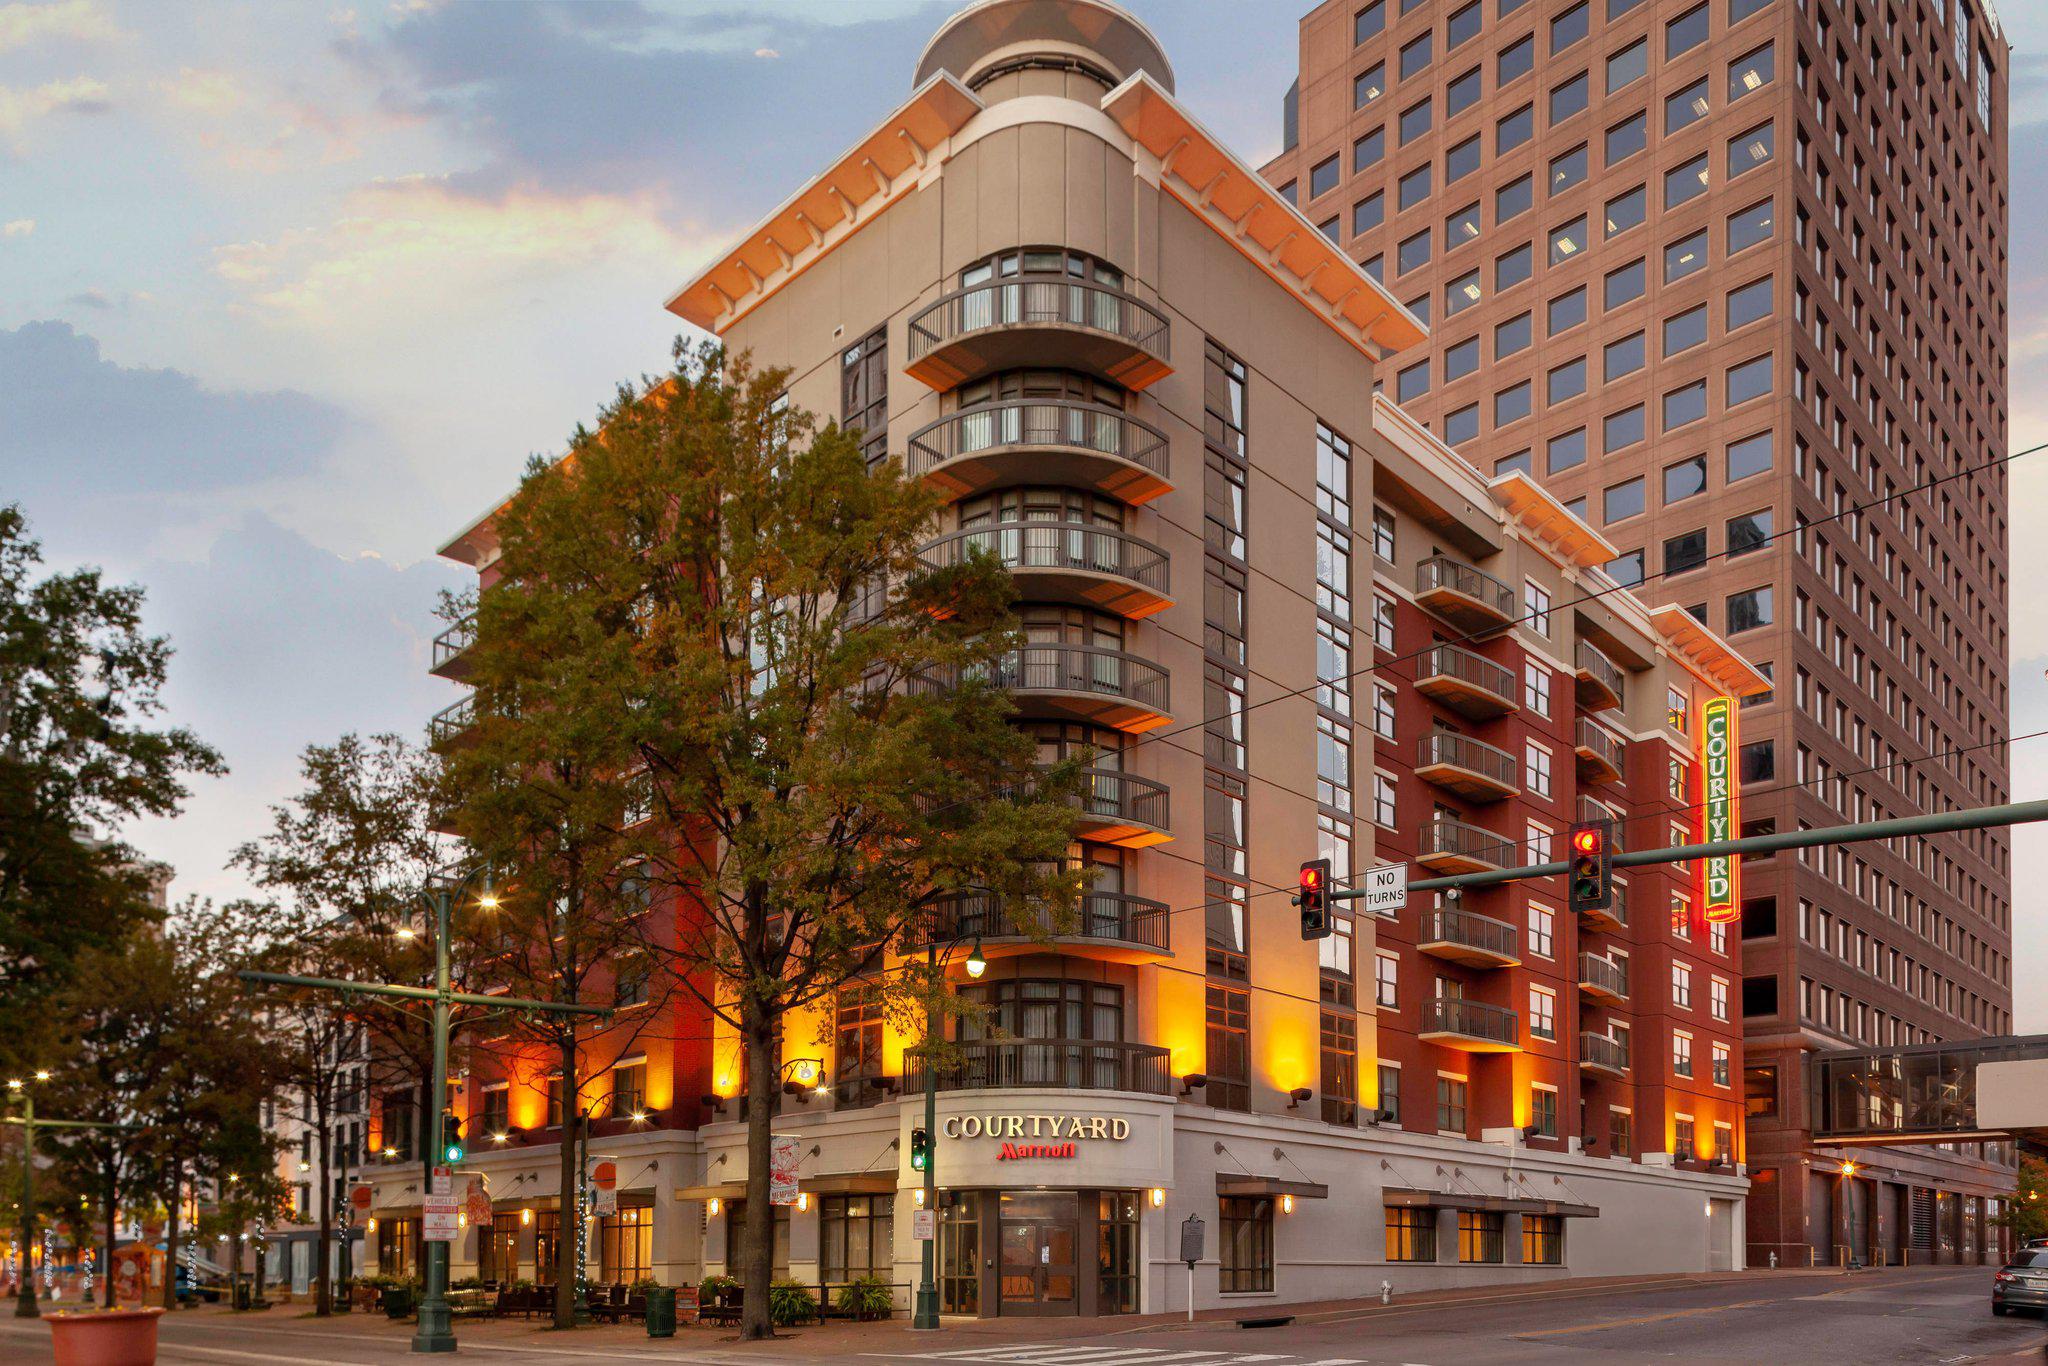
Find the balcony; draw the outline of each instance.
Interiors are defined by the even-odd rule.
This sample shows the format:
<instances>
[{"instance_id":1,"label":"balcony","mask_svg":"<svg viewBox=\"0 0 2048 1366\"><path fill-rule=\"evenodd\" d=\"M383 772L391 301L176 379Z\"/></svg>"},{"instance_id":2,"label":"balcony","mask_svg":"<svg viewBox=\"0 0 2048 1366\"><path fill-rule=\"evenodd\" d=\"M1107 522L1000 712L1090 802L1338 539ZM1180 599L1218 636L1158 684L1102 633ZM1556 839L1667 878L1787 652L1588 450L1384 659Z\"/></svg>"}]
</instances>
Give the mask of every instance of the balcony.
<instances>
[{"instance_id":1,"label":"balcony","mask_svg":"<svg viewBox=\"0 0 2048 1366\"><path fill-rule=\"evenodd\" d=\"M1624 884L1612 883L1609 907L1597 910L1585 910L1580 912L1580 922L1583 929L1612 932L1626 930L1628 923L1628 918Z\"/></svg>"},{"instance_id":2,"label":"balcony","mask_svg":"<svg viewBox=\"0 0 2048 1366\"><path fill-rule=\"evenodd\" d=\"M1447 817L1438 817L1424 833L1415 861L1436 873L1447 874L1491 871L1520 865L1521 845L1487 830Z\"/></svg>"},{"instance_id":3,"label":"balcony","mask_svg":"<svg viewBox=\"0 0 2048 1366\"><path fill-rule=\"evenodd\" d=\"M1034 952L1059 951L1104 961L1127 962L1148 961L1170 955L1170 910L1164 903L1120 892L1092 891L1083 894L1067 927L1059 928L1050 909L1041 905L1011 906L989 891L974 890L946 897L905 934L905 949L920 951L933 942L980 941L986 957L994 958Z\"/></svg>"},{"instance_id":4,"label":"balcony","mask_svg":"<svg viewBox=\"0 0 2048 1366\"><path fill-rule=\"evenodd\" d=\"M1486 802L1501 800L1520 794L1518 761L1505 751L1465 735L1448 731L1436 731L1419 739L1416 776L1472 800Z\"/></svg>"},{"instance_id":5,"label":"balcony","mask_svg":"<svg viewBox=\"0 0 2048 1366\"><path fill-rule=\"evenodd\" d=\"M1451 623L1471 632L1498 630L1511 624L1516 617L1516 597L1512 588L1484 572L1448 556L1437 555L1418 564L1416 582L1417 600L1424 608Z\"/></svg>"},{"instance_id":6,"label":"balcony","mask_svg":"<svg viewBox=\"0 0 2048 1366\"><path fill-rule=\"evenodd\" d=\"M1105 647L1031 643L1001 657L991 681L1012 692L1021 712L1031 715L1048 715L1092 721L1136 734L1169 724L1169 675L1164 668L1131 654Z\"/></svg>"},{"instance_id":7,"label":"balcony","mask_svg":"<svg viewBox=\"0 0 2048 1366\"><path fill-rule=\"evenodd\" d=\"M1023 483L1045 483L1084 488L1137 506L1170 490L1168 438L1156 428L1113 407L1051 399L1045 400L1005 400L956 411L914 433L907 442L906 470L913 477L924 478L954 498Z\"/></svg>"},{"instance_id":8,"label":"balcony","mask_svg":"<svg viewBox=\"0 0 2048 1366\"><path fill-rule=\"evenodd\" d=\"M1581 706L1589 710L1597 711L1622 708L1625 700L1625 675L1622 669L1596 647L1582 640L1577 643L1576 697Z\"/></svg>"},{"instance_id":9,"label":"balcony","mask_svg":"<svg viewBox=\"0 0 2048 1366\"><path fill-rule=\"evenodd\" d=\"M1450 645L1437 645L1425 653L1419 662L1415 689L1470 719L1478 721L1493 719L1519 710L1516 676L1512 671L1468 649Z\"/></svg>"},{"instance_id":10,"label":"balcony","mask_svg":"<svg viewBox=\"0 0 2048 1366\"><path fill-rule=\"evenodd\" d=\"M1028 368L1085 369L1137 391L1170 374L1168 320L1158 309L1116 288L1062 276L1025 276L971 286L949 294L910 319L907 374L936 390L949 391L967 381L999 371Z\"/></svg>"},{"instance_id":11,"label":"balcony","mask_svg":"<svg viewBox=\"0 0 2048 1366\"><path fill-rule=\"evenodd\" d=\"M429 672L442 678L459 681L468 675L469 669L465 654L475 640L476 618L473 612L436 635L432 645L432 662Z\"/></svg>"},{"instance_id":12,"label":"balcony","mask_svg":"<svg viewBox=\"0 0 2048 1366\"><path fill-rule=\"evenodd\" d=\"M1426 1003L1419 1039L1466 1052L1487 1053L1520 1051L1518 1015L1515 1011L1473 1000L1441 997Z\"/></svg>"},{"instance_id":13,"label":"balcony","mask_svg":"<svg viewBox=\"0 0 2048 1366\"><path fill-rule=\"evenodd\" d=\"M1624 742L1610 732L1582 717L1574 722L1574 748L1580 780L1590 783L1612 783L1620 781L1624 771Z\"/></svg>"},{"instance_id":14,"label":"balcony","mask_svg":"<svg viewBox=\"0 0 2048 1366\"><path fill-rule=\"evenodd\" d=\"M1626 1005L1629 994L1628 976L1626 965L1599 954L1581 952L1579 956L1578 986L1582 995L1591 1000L1613 1006Z\"/></svg>"},{"instance_id":15,"label":"balcony","mask_svg":"<svg viewBox=\"0 0 2048 1366\"><path fill-rule=\"evenodd\" d=\"M1419 951L1450 961L1481 968L1499 968L1518 966L1518 933L1515 926L1483 915L1457 910L1436 910L1425 917Z\"/></svg>"},{"instance_id":16,"label":"balcony","mask_svg":"<svg viewBox=\"0 0 2048 1366\"><path fill-rule=\"evenodd\" d=\"M992 556L1017 578L1020 596L1034 602L1067 602L1094 607L1135 619L1149 616L1171 605L1167 552L1119 530L1082 523L1024 522L972 528L943 537L923 547L919 559L934 569L953 566L978 553Z\"/></svg>"},{"instance_id":17,"label":"balcony","mask_svg":"<svg viewBox=\"0 0 2048 1366\"><path fill-rule=\"evenodd\" d=\"M456 740L468 730L474 719L474 696L466 695L456 702L434 714L428 722L428 738L431 745L446 745Z\"/></svg>"},{"instance_id":18,"label":"balcony","mask_svg":"<svg viewBox=\"0 0 2048 1366\"><path fill-rule=\"evenodd\" d=\"M1168 785L1113 769L1091 767L1083 770L1083 786L1077 802L1081 820L1076 832L1082 839L1129 848L1140 848L1171 841Z\"/></svg>"},{"instance_id":19,"label":"balcony","mask_svg":"<svg viewBox=\"0 0 2048 1366\"><path fill-rule=\"evenodd\" d=\"M1014 1040L958 1042L936 1069L936 1089L943 1091L1019 1088L1049 1088L1090 1091L1122 1091L1162 1097L1172 1094L1167 1048L1133 1043L1085 1040ZM902 1094L915 1095L925 1088L925 1060L915 1055L905 1055Z\"/></svg>"},{"instance_id":20,"label":"balcony","mask_svg":"<svg viewBox=\"0 0 2048 1366\"><path fill-rule=\"evenodd\" d=\"M1619 1079L1626 1078L1630 1071L1629 1052L1626 1042L1595 1032L1583 1031L1580 1036L1580 1066L1582 1070L1601 1074Z\"/></svg>"}]
</instances>

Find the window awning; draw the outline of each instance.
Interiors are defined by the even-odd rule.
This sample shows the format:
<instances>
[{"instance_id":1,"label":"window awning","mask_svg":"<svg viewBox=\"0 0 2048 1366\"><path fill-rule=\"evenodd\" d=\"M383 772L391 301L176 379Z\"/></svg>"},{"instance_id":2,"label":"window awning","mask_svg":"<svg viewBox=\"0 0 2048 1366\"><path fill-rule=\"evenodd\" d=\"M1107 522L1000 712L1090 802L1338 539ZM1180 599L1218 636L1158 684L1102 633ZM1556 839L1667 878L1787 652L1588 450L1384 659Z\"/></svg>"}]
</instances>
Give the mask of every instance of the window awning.
<instances>
[{"instance_id":1,"label":"window awning","mask_svg":"<svg viewBox=\"0 0 2048 1366\"><path fill-rule=\"evenodd\" d=\"M1388 1207L1415 1207L1543 1214L1567 1217L1599 1217L1598 1207L1578 1203L1456 1192L1394 1188L1383 1189L1384 1204Z\"/></svg>"},{"instance_id":2,"label":"window awning","mask_svg":"<svg viewBox=\"0 0 2048 1366\"><path fill-rule=\"evenodd\" d=\"M1298 1198L1327 1199L1330 1191L1327 1185L1305 1180L1292 1180L1275 1177L1225 1173L1219 1172L1217 1176L1217 1192L1219 1196L1293 1196Z\"/></svg>"},{"instance_id":3,"label":"window awning","mask_svg":"<svg viewBox=\"0 0 2048 1366\"><path fill-rule=\"evenodd\" d=\"M727 1200L744 1198L746 1186L742 1183L728 1183L676 1188L672 1196L678 1200L708 1200L713 1198Z\"/></svg>"}]
</instances>

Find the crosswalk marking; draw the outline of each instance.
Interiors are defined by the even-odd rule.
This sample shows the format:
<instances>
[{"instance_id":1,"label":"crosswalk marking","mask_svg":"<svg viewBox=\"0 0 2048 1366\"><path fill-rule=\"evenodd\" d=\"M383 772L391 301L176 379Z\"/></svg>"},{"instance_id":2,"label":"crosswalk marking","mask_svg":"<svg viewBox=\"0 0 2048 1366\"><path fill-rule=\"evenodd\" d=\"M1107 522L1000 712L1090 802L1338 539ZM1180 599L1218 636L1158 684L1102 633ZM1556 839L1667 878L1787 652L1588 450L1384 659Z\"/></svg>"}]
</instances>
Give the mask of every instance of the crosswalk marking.
<instances>
[{"instance_id":1,"label":"crosswalk marking","mask_svg":"<svg viewBox=\"0 0 2048 1366\"><path fill-rule=\"evenodd\" d=\"M1115 1346L1069 1347L1040 1343L945 1350L922 1353L868 1353L863 1355L901 1359L982 1363L986 1366L1272 1366L1276 1363L1288 1363L1292 1366L1369 1366L1363 1358L1324 1358L1312 1361L1286 1354L1239 1353L1217 1350L1185 1350Z\"/></svg>"}]
</instances>

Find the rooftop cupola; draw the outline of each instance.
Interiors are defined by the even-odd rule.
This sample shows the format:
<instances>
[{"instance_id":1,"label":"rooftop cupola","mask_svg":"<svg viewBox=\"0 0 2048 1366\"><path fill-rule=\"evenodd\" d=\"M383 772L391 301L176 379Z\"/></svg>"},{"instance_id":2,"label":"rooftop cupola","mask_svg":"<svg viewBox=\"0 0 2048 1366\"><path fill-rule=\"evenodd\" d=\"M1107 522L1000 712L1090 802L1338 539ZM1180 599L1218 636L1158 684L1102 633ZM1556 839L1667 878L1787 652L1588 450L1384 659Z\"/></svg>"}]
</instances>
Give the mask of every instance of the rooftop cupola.
<instances>
[{"instance_id":1,"label":"rooftop cupola","mask_svg":"<svg viewBox=\"0 0 2048 1366\"><path fill-rule=\"evenodd\" d=\"M1174 89L1172 69L1158 41L1139 19L1105 0L980 0L953 15L926 45L915 74L918 86L943 70L977 93L1003 75L1034 70L1083 71L1111 89L1141 69L1166 91Z\"/></svg>"}]
</instances>

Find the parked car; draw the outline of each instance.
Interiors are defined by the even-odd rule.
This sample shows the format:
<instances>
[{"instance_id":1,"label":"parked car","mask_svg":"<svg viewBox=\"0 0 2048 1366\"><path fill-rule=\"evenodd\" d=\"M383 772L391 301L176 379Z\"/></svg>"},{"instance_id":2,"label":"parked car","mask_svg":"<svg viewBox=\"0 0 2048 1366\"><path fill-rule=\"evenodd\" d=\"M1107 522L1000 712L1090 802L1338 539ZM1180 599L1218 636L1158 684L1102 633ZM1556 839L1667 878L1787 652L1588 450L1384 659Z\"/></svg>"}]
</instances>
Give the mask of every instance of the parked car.
<instances>
[{"instance_id":1,"label":"parked car","mask_svg":"<svg viewBox=\"0 0 2048 1366\"><path fill-rule=\"evenodd\" d=\"M2002 1317L2014 1309L2048 1310L2048 1248L2029 1247L2015 1252L2011 1260L1995 1274L1992 1292L1992 1312Z\"/></svg>"}]
</instances>

